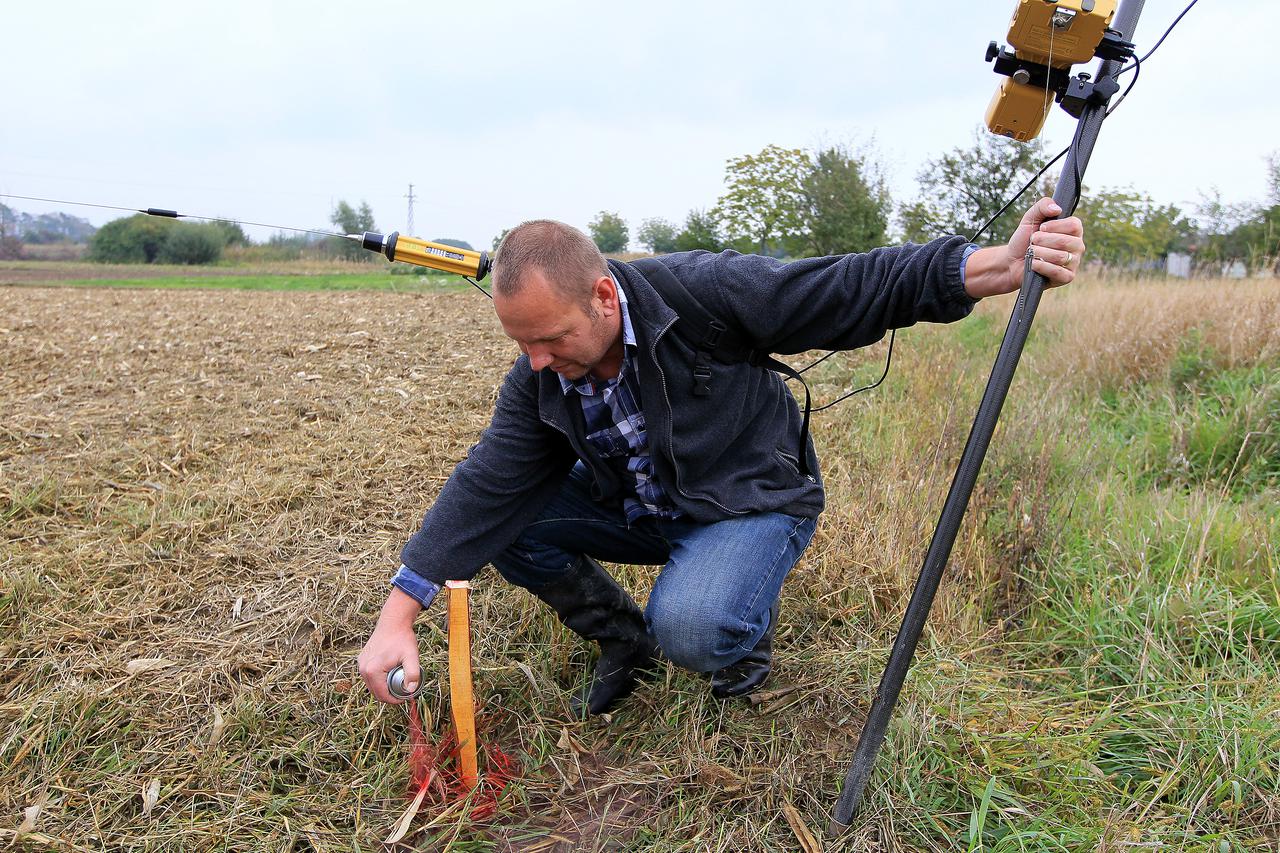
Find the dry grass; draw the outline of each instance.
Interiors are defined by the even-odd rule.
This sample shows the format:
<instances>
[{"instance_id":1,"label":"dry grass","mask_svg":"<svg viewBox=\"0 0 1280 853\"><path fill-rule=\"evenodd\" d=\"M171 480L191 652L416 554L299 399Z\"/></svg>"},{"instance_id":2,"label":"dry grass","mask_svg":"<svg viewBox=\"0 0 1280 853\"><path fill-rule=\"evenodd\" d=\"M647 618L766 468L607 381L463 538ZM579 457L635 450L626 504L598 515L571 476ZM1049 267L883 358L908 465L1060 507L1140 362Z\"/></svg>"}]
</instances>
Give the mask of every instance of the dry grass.
<instances>
[{"instance_id":1,"label":"dry grass","mask_svg":"<svg viewBox=\"0 0 1280 853\"><path fill-rule=\"evenodd\" d=\"M1104 387L1116 388L1149 381L1166 374L1180 347L1194 329L1201 342L1219 355L1222 368L1271 363L1280 359L1280 302L1276 296L1276 279L1120 282L1090 282L1055 293L1044 302L1039 315L1056 330L1056 357L1047 360L1045 371L1071 375L1073 383L1094 390Z\"/></svg>"},{"instance_id":2,"label":"dry grass","mask_svg":"<svg viewBox=\"0 0 1280 853\"><path fill-rule=\"evenodd\" d=\"M354 656L371 628L400 546L487 418L497 382L514 353L483 302L468 294L271 293L0 288L0 842L32 804L43 804L22 844L34 849L330 850L375 848L405 806L404 712L373 704L355 677ZM545 849L764 850L796 847L784 805L822 830L979 397L1008 304L986 305L967 326L905 333L888 385L816 420L831 508L785 592L776 684L802 688L756 708L715 705L699 679L672 669L608 723L565 724L565 690L584 672L585 652L532 600L483 574L475 603L477 688L495 740L525 765L498 818L480 826L453 818L409 838L425 849ZM1237 367L1277 362L1280 290L1274 281L1221 284L1084 286L1046 298L1042 327L1013 394L885 752L869 812L833 849L947 849L984 843L962 837L977 815L1016 826L1020 811L1103 850L1176 838L1204 814L1225 838L1276 838L1280 797L1246 781L1237 805L1191 807L1169 792L1131 784L1099 756L1099 738L1156 725L1144 716L1161 702L1076 679L1105 648L1047 627L1060 609L1044 570L1071 554L1058 499L1113 476L1097 441L1082 442L1092 393L1141 384L1168 371L1191 327ZM1222 665L1256 662L1256 678L1231 681L1247 714L1259 714L1276 686L1274 653L1246 632L1247 648L1228 647ZM1234 546L1276 572L1273 517L1253 509ZM814 389L828 397L856 376L878 375L880 350L825 368ZM1226 713L1207 699L1202 716L1173 717L1153 743L1180 743L1188 768L1199 753L1184 723ZM426 664L442 672L442 637L434 612L419 625ZM648 570L625 569L620 576L643 599ZM1222 500L1208 494L1196 518L1222 517ZM1221 722L1242 762L1249 735ZM1093 529L1125 555L1123 531ZM439 718L447 707L440 689L426 703ZM1145 684L1176 687L1172 667ZM1030 842L997 849L1078 849Z\"/></svg>"}]
</instances>

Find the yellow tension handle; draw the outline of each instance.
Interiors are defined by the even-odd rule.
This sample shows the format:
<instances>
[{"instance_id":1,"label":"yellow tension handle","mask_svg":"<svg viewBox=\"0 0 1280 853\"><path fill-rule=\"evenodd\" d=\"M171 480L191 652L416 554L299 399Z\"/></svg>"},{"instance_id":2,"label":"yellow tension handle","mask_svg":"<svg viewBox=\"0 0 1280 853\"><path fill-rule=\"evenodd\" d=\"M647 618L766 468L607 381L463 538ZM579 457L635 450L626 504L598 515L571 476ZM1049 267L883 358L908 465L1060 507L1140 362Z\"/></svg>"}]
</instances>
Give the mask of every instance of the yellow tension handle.
<instances>
[{"instance_id":1,"label":"yellow tension handle","mask_svg":"<svg viewBox=\"0 0 1280 853\"><path fill-rule=\"evenodd\" d=\"M465 581L445 581L448 592L448 643L450 702L458 743L458 759L461 782L468 789L474 789L478 782L478 770L471 663L469 611L469 583Z\"/></svg>"},{"instance_id":2,"label":"yellow tension handle","mask_svg":"<svg viewBox=\"0 0 1280 853\"><path fill-rule=\"evenodd\" d=\"M364 232L360 239L364 248L384 254L389 260L403 262L460 275L469 276L479 280L486 276L491 265L488 253L428 241L394 232L384 235L374 232Z\"/></svg>"}]
</instances>

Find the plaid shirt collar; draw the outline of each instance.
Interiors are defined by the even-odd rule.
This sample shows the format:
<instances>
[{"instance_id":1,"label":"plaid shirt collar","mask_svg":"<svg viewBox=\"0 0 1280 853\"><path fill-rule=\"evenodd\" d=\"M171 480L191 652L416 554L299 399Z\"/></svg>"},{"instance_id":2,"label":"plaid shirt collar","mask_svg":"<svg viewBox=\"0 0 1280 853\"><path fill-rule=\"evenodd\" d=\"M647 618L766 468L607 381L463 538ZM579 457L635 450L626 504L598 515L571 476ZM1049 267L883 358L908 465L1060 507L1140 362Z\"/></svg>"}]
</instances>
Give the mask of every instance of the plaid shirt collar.
<instances>
[{"instance_id":1,"label":"plaid shirt collar","mask_svg":"<svg viewBox=\"0 0 1280 853\"><path fill-rule=\"evenodd\" d=\"M611 275L619 300L624 348L624 358L622 368L617 379L602 381L593 379L589 373L576 380L570 380L557 374L561 384L563 393L567 395L571 391L575 391L584 396L593 396L611 383L616 383L628 366L630 361L631 350L636 346L636 340L628 309L627 297L615 278Z\"/></svg>"}]
</instances>

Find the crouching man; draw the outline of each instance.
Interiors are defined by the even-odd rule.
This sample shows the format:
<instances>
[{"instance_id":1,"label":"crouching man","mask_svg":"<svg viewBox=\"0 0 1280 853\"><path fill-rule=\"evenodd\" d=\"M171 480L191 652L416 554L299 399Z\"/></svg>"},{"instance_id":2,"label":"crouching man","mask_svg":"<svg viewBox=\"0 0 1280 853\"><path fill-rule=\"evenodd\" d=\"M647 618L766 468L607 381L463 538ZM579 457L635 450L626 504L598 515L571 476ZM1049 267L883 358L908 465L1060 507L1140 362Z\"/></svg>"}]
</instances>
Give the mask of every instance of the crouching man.
<instances>
[{"instance_id":1,"label":"crouching man","mask_svg":"<svg viewBox=\"0 0 1280 853\"><path fill-rule=\"evenodd\" d=\"M708 674L715 698L741 697L759 687L769 674L782 583L808 545L825 502L818 462L798 407L778 374L758 363L712 359L677 331L669 276L733 334L761 352L792 354L812 349L850 349L875 343L891 328L963 319L979 298L1015 291L1021 284L1026 249L1034 248L1033 268L1053 285L1071 282L1085 247L1079 219L1052 219L1062 211L1048 198L1026 213L1008 246L978 248L961 237L785 263L767 257L698 251L662 256L644 266L605 260L588 237L568 225L544 220L523 223L508 234L495 255L492 301L503 328L523 352L503 381L490 425L453 473L407 546L376 627L358 659L361 675L376 698L388 703L387 672L402 664L410 690L421 678L413 619L447 580L468 580L487 564L546 603L567 627L600 646L592 683L574 702L575 714L599 714L630 693L660 655L686 669ZM660 566L643 612L599 561Z\"/></svg>"}]
</instances>

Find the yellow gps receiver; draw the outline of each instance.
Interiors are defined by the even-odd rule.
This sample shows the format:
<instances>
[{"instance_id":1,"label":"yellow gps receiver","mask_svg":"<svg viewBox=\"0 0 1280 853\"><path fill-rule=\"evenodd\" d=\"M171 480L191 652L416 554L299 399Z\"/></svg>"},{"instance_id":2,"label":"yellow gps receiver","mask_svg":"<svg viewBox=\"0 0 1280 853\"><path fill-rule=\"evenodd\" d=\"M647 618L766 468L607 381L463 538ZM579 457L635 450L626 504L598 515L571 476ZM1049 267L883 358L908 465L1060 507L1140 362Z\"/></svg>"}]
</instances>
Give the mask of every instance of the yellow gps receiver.
<instances>
[{"instance_id":1,"label":"yellow gps receiver","mask_svg":"<svg viewBox=\"0 0 1280 853\"><path fill-rule=\"evenodd\" d=\"M1069 73L1072 65L1089 61L1095 57L1122 59L1132 56L1133 45L1122 40L1110 27L1117 5L1116 0L1018 0L1008 34L1012 52L990 42L985 59L995 62L995 70L1006 77L991 100L986 113L986 124L992 132L1021 141L1029 141L1039 134L1054 99L1059 100L1068 111L1077 116L1085 103L1101 98L1105 102L1115 91L1096 91L1096 87L1088 83L1088 74L1073 79Z\"/></svg>"},{"instance_id":2,"label":"yellow gps receiver","mask_svg":"<svg viewBox=\"0 0 1280 853\"><path fill-rule=\"evenodd\" d=\"M470 276L479 281L487 275L491 265L488 253L427 241L393 232L385 236L376 232L365 232L359 237L363 248L383 254L391 261L398 261L465 276Z\"/></svg>"}]
</instances>

